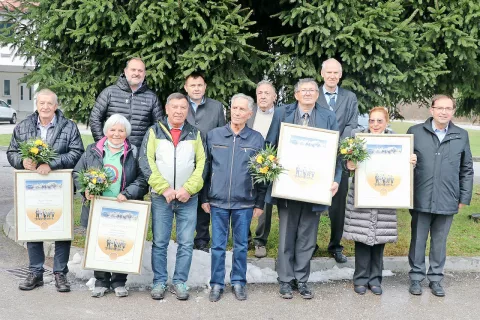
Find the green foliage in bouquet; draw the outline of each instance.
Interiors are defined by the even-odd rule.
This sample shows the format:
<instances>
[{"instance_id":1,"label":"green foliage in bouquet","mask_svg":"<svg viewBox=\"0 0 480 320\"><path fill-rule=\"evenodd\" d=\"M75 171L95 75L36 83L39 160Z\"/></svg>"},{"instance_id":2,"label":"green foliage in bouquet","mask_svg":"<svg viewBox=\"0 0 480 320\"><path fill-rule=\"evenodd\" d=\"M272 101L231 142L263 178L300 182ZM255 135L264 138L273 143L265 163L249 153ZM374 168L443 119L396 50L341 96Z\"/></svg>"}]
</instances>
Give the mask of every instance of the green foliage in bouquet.
<instances>
[{"instance_id":1,"label":"green foliage in bouquet","mask_svg":"<svg viewBox=\"0 0 480 320\"><path fill-rule=\"evenodd\" d=\"M44 141L40 138L33 138L26 141L18 142L19 147L19 151L23 160L27 159L31 159L38 164L48 163L56 157L56 152Z\"/></svg>"},{"instance_id":2,"label":"green foliage in bouquet","mask_svg":"<svg viewBox=\"0 0 480 320\"><path fill-rule=\"evenodd\" d=\"M350 160L356 164L364 161L368 159L370 155L366 149L365 144L365 140L361 138L344 138L340 143L339 149L339 153L344 160ZM354 171L350 172L350 176L354 176Z\"/></svg>"},{"instance_id":3,"label":"green foliage in bouquet","mask_svg":"<svg viewBox=\"0 0 480 320\"><path fill-rule=\"evenodd\" d=\"M250 158L249 165L249 171L254 179L255 183L263 183L267 184L272 182L277 179L281 172L285 170L279 162L279 160L277 157L277 151L275 147L267 145L265 149L260 151L254 156Z\"/></svg>"},{"instance_id":4,"label":"green foliage in bouquet","mask_svg":"<svg viewBox=\"0 0 480 320\"><path fill-rule=\"evenodd\" d=\"M79 172L80 192L84 192L88 189L89 194L93 195L98 196L102 195L111 185L113 181L113 177L103 168L102 169L94 168L88 168L87 170L83 170Z\"/></svg>"}]
</instances>

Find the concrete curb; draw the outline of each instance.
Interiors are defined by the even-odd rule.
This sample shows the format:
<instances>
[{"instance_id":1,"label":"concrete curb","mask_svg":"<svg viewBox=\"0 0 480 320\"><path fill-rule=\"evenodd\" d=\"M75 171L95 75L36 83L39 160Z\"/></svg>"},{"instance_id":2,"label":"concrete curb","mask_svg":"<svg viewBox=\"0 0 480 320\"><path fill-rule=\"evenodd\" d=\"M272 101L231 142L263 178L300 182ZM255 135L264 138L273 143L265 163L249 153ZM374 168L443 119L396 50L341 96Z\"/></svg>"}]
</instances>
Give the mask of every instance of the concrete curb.
<instances>
[{"instance_id":1,"label":"concrete curb","mask_svg":"<svg viewBox=\"0 0 480 320\"><path fill-rule=\"evenodd\" d=\"M445 271L450 272L480 272L480 257L448 257L445 266ZM355 258L349 257L347 262L343 264L337 264L333 258L320 257L322 258L315 258L311 260L311 272L321 271L331 269L335 267L342 268L355 268ZM384 270L391 270L392 272L407 273L410 269L408 261L408 257L384 257ZM3 229L5 234L11 239L15 241L15 229L14 208L7 214ZM248 262L262 269L267 267L275 271L276 261L274 258L249 258ZM53 242L44 242L44 249L46 257L53 257L55 246ZM83 256L83 248L74 247L72 246L70 254L70 260L77 253ZM19 245L26 247L26 242L18 242ZM428 256L425 261L428 263Z\"/></svg>"}]
</instances>

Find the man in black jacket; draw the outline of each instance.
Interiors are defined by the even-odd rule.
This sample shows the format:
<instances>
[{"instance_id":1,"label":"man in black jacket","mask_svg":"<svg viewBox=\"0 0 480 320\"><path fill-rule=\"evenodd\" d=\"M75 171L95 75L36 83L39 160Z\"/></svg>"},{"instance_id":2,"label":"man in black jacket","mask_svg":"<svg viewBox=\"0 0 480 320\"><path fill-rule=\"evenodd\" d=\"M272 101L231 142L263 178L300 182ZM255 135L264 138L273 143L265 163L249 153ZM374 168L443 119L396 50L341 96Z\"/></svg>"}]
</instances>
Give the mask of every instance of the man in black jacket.
<instances>
[{"instance_id":1,"label":"man in black jacket","mask_svg":"<svg viewBox=\"0 0 480 320\"><path fill-rule=\"evenodd\" d=\"M44 89L38 92L36 100L37 111L30 115L15 127L7 154L8 160L12 167L19 170L26 169L47 176L52 170L65 169L73 169L83 153L84 149L79 130L74 122L64 117L61 111L57 110L58 104L56 94L48 89ZM43 265L45 260L43 242L28 242L27 246L29 258L29 266L30 272L26 280L19 284L20 290L30 290L43 285ZM36 137L41 137L57 154L55 158L48 163L38 164L28 158L22 160L18 142L26 141ZM71 241L55 241L54 270L57 292L70 292L70 285L65 277L68 272L67 262L68 263Z\"/></svg>"},{"instance_id":2,"label":"man in black jacket","mask_svg":"<svg viewBox=\"0 0 480 320\"><path fill-rule=\"evenodd\" d=\"M95 142L104 137L103 130L104 121L114 114L120 114L126 117L132 125L132 132L129 138L130 142L139 149L141 145L143 138L149 127L162 118L162 112L161 105L155 93L148 88L145 78L146 71L144 62L139 58L133 58L128 61L123 74L120 76L115 85L112 85L103 90L98 97L90 115L90 126Z\"/></svg>"},{"instance_id":3,"label":"man in black jacket","mask_svg":"<svg viewBox=\"0 0 480 320\"><path fill-rule=\"evenodd\" d=\"M445 292L440 283L444 279L443 271L446 258L446 247L447 237L455 214L464 206L470 204L472 193L474 175L472 157L469 144L468 132L456 126L451 121L455 111L455 102L451 96L439 95L433 98L430 110L432 117L425 122L411 127L406 133L414 135L414 151L418 159L414 177L414 208L410 211L412 219L411 224L411 238L409 254L409 263L411 268L409 275L411 282L409 292L414 295L422 295L421 281L427 276L430 286L433 295L443 297ZM425 257L426 243L430 232L429 269L426 273Z\"/></svg>"},{"instance_id":4,"label":"man in black jacket","mask_svg":"<svg viewBox=\"0 0 480 320\"><path fill-rule=\"evenodd\" d=\"M187 117L187 121L201 131L202 139L206 137L208 132L215 128L224 126L226 124L225 117L225 110L221 102L207 97L205 95L207 85L205 81L204 77L201 73L195 72L186 77L184 88L187 93L190 107ZM196 236L194 242L195 248L203 251L208 252L208 245L210 241L209 227L210 223L210 215L204 212L199 203L197 214Z\"/></svg>"}]
</instances>

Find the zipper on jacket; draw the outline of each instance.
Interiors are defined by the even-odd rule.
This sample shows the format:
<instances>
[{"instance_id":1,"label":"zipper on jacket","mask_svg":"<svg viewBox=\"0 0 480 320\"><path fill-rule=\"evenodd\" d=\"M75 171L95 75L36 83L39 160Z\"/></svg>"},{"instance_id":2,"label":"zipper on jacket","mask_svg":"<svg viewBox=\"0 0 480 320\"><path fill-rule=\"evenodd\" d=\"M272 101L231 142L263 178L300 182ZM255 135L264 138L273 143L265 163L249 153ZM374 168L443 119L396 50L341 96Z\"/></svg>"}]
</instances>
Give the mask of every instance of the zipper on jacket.
<instances>
[{"instance_id":1,"label":"zipper on jacket","mask_svg":"<svg viewBox=\"0 0 480 320\"><path fill-rule=\"evenodd\" d=\"M231 190L232 182L233 170L233 166L235 151L236 136L234 134L233 144L233 148L231 164L230 182L229 191L229 208L231 208Z\"/></svg>"},{"instance_id":2,"label":"zipper on jacket","mask_svg":"<svg viewBox=\"0 0 480 320\"><path fill-rule=\"evenodd\" d=\"M174 183L173 189L176 190L176 150L177 148L174 143L174 178L173 185Z\"/></svg>"},{"instance_id":3,"label":"zipper on jacket","mask_svg":"<svg viewBox=\"0 0 480 320\"><path fill-rule=\"evenodd\" d=\"M130 102L129 119L130 117L129 122L133 121L132 120L133 112L132 108L133 106L133 100L134 94L132 91L131 95Z\"/></svg>"},{"instance_id":4,"label":"zipper on jacket","mask_svg":"<svg viewBox=\"0 0 480 320\"><path fill-rule=\"evenodd\" d=\"M250 197L253 197L253 193L254 185L253 177L251 177L251 187L252 185L250 192Z\"/></svg>"},{"instance_id":5,"label":"zipper on jacket","mask_svg":"<svg viewBox=\"0 0 480 320\"><path fill-rule=\"evenodd\" d=\"M210 187L209 191L211 192L212 190L213 183L212 183L214 175L214 171L211 176Z\"/></svg>"}]
</instances>

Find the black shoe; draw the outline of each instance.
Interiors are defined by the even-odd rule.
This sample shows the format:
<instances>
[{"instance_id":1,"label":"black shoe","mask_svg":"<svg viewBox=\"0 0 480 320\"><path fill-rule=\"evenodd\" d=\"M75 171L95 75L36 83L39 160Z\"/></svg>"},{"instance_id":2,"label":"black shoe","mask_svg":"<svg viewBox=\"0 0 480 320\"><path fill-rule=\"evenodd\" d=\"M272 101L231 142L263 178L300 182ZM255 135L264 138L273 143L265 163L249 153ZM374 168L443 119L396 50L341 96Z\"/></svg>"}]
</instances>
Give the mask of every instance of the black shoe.
<instances>
[{"instance_id":1,"label":"black shoe","mask_svg":"<svg viewBox=\"0 0 480 320\"><path fill-rule=\"evenodd\" d=\"M429 286L431 290L432 294L433 294L438 297L443 297L445 296L445 292L443 288L440 283L441 282L435 281L431 281L429 284Z\"/></svg>"},{"instance_id":2,"label":"black shoe","mask_svg":"<svg viewBox=\"0 0 480 320\"><path fill-rule=\"evenodd\" d=\"M61 273L55 273L55 285L57 289L58 292L69 292L70 290L70 284L67 279L65 274Z\"/></svg>"},{"instance_id":3,"label":"black shoe","mask_svg":"<svg viewBox=\"0 0 480 320\"><path fill-rule=\"evenodd\" d=\"M36 287L45 285L44 284L43 279L43 275L35 275L34 273L30 272L25 280L19 284L19 289L22 290L31 290L35 288Z\"/></svg>"},{"instance_id":4,"label":"black shoe","mask_svg":"<svg viewBox=\"0 0 480 320\"><path fill-rule=\"evenodd\" d=\"M208 243L202 243L195 245L195 249L203 251L207 253L209 253L209 248Z\"/></svg>"},{"instance_id":5,"label":"black shoe","mask_svg":"<svg viewBox=\"0 0 480 320\"><path fill-rule=\"evenodd\" d=\"M377 295L381 295L383 292L381 286L374 286L368 285L369 289L371 290L373 294Z\"/></svg>"},{"instance_id":6,"label":"black shoe","mask_svg":"<svg viewBox=\"0 0 480 320\"><path fill-rule=\"evenodd\" d=\"M281 297L285 299L292 299L293 297L293 293L291 285L289 282L280 282L280 287L279 292Z\"/></svg>"},{"instance_id":7,"label":"black shoe","mask_svg":"<svg viewBox=\"0 0 480 320\"><path fill-rule=\"evenodd\" d=\"M212 302L216 302L220 300L222 295L224 291L225 290L218 285L214 285L211 289L209 296L209 300Z\"/></svg>"},{"instance_id":8,"label":"black shoe","mask_svg":"<svg viewBox=\"0 0 480 320\"><path fill-rule=\"evenodd\" d=\"M232 291L234 294L237 300L238 300L242 301L247 299L246 287L239 284L236 284L232 286Z\"/></svg>"},{"instance_id":9,"label":"black shoe","mask_svg":"<svg viewBox=\"0 0 480 320\"><path fill-rule=\"evenodd\" d=\"M313 292L308 286L306 282L298 282L298 290L303 299L311 299L314 297L314 293Z\"/></svg>"},{"instance_id":10,"label":"black shoe","mask_svg":"<svg viewBox=\"0 0 480 320\"><path fill-rule=\"evenodd\" d=\"M297 279L294 279L289 282L292 289L292 290L296 291L294 290L298 290L298 283L299 283Z\"/></svg>"},{"instance_id":11,"label":"black shoe","mask_svg":"<svg viewBox=\"0 0 480 320\"><path fill-rule=\"evenodd\" d=\"M347 261L347 257L341 252L337 252L335 253L331 253L331 254L337 263L346 263Z\"/></svg>"},{"instance_id":12,"label":"black shoe","mask_svg":"<svg viewBox=\"0 0 480 320\"><path fill-rule=\"evenodd\" d=\"M421 281L416 280L412 280L409 288L409 292L413 295L421 295L422 293L422 288L420 282Z\"/></svg>"},{"instance_id":13,"label":"black shoe","mask_svg":"<svg viewBox=\"0 0 480 320\"><path fill-rule=\"evenodd\" d=\"M367 289L367 287L363 285L354 285L354 292L355 292L360 295L364 295L366 293Z\"/></svg>"}]
</instances>

